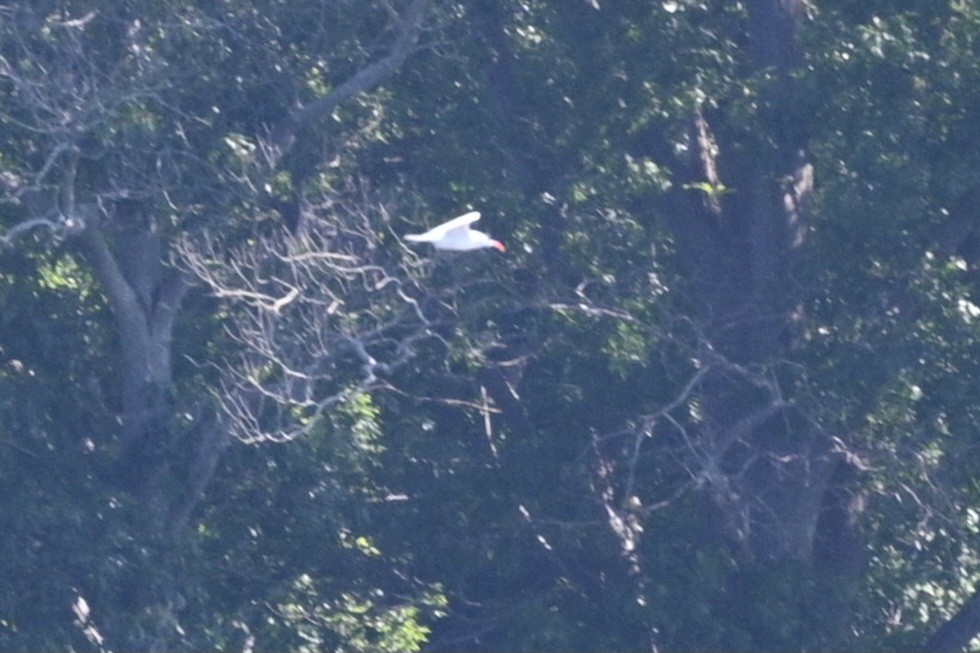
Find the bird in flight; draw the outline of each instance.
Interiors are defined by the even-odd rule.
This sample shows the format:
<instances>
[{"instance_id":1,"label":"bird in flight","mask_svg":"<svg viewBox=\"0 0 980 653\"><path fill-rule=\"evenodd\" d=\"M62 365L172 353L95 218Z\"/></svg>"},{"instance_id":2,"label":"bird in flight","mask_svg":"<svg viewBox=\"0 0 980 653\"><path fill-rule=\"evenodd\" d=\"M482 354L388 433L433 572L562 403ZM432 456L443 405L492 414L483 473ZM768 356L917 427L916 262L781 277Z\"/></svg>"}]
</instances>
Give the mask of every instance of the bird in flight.
<instances>
[{"instance_id":1,"label":"bird in flight","mask_svg":"<svg viewBox=\"0 0 980 653\"><path fill-rule=\"evenodd\" d=\"M437 226L422 234L406 234L404 239L413 242L425 242L432 243L436 249L456 251L467 251L483 248L492 247L502 252L507 248L500 242L493 239L485 233L470 228L470 225L480 219L480 213L474 211L462 215Z\"/></svg>"}]
</instances>

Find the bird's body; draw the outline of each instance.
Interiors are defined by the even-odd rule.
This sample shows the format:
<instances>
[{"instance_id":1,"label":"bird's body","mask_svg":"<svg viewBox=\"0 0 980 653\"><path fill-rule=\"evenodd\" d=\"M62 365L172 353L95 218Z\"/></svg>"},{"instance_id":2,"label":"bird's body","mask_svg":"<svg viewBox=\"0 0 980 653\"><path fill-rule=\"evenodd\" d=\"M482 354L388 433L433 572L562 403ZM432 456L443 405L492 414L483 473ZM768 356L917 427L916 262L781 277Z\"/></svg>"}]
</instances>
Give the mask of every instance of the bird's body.
<instances>
[{"instance_id":1,"label":"bird's body","mask_svg":"<svg viewBox=\"0 0 980 653\"><path fill-rule=\"evenodd\" d=\"M435 227L422 234L407 234L404 239L413 242L426 242L431 243L438 249L456 251L467 251L490 247L503 251L507 250L503 244L484 233L470 228L470 224L480 219L480 213L475 211L467 213Z\"/></svg>"}]
</instances>

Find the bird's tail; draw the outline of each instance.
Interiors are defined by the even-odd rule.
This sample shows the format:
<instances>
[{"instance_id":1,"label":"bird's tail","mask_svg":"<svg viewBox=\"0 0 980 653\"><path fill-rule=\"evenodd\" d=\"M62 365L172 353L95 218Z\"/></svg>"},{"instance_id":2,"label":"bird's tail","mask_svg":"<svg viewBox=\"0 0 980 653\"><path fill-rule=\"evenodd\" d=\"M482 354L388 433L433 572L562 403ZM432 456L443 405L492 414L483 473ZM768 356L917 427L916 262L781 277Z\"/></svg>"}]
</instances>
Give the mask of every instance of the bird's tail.
<instances>
[{"instance_id":1,"label":"bird's tail","mask_svg":"<svg viewBox=\"0 0 980 653\"><path fill-rule=\"evenodd\" d=\"M413 242L424 242L424 236L421 234L407 234L403 236L405 240Z\"/></svg>"}]
</instances>

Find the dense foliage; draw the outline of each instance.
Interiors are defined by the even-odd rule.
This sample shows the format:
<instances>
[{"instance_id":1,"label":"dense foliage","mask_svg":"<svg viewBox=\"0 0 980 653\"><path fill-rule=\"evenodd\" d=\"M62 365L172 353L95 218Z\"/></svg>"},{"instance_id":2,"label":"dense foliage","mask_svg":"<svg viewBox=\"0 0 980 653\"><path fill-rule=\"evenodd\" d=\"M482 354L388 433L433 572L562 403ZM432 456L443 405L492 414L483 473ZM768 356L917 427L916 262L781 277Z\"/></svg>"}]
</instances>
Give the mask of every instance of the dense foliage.
<instances>
[{"instance_id":1,"label":"dense foliage","mask_svg":"<svg viewBox=\"0 0 980 653\"><path fill-rule=\"evenodd\" d=\"M966 650L980 634L980 228L980 8L968 0L242 0L17 0L0 11L0 650ZM448 255L405 244L399 236L472 209L509 250Z\"/></svg>"}]
</instances>

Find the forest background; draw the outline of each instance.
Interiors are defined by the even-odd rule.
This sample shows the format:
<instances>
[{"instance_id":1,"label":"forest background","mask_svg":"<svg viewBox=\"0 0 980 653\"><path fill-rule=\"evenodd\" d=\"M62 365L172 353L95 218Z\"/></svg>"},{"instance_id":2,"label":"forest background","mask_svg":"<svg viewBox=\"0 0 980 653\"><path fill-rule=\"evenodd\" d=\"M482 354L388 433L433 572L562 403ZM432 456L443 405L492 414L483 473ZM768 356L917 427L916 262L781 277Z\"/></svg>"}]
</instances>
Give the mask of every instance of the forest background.
<instances>
[{"instance_id":1,"label":"forest background","mask_svg":"<svg viewBox=\"0 0 980 653\"><path fill-rule=\"evenodd\" d=\"M980 630L980 13L973 0L31 0L0 6L0 650L966 650ZM448 255L405 245L400 237L472 209L509 250Z\"/></svg>"}]
</instances>

